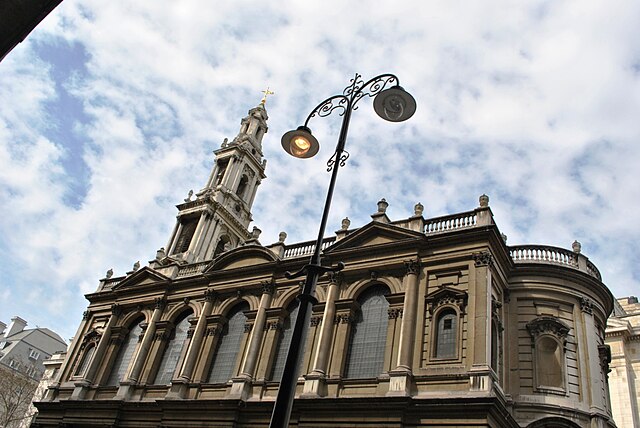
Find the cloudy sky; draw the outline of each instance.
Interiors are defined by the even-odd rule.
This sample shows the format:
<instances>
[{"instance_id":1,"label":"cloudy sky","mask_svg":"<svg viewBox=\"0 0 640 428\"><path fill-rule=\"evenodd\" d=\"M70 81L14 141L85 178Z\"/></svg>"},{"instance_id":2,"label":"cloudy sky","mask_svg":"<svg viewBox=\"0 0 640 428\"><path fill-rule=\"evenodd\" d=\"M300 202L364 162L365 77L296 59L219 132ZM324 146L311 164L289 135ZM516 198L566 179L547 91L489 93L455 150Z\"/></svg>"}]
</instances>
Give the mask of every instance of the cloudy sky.
<instances>
[{"instance_id":1,"label":"cloudy sky","mask_svg":"<svg viewBox=\"0 0 640 428\"><path fill-rule=\"evenodd\" d=\"M425 216L430 217L474 209L481 193L489 194L495 219L510 244L547 244L569 249L575 238L583 244L583 252L600 268L604 281L617 296L640 295L640 173L640 1L602 1L366 2L159 1L153 2L66 0L0 63L0 321L18 315L34 326L48 326L67 338L73 336L87 303L82 294L92 292L109 267L122 276L138 259L144 265L169 238L179 204L190 189L200 190L205 183L213 163L212 151L237 134L241 118L261 100L261 90L269 86L276 94L268 100L269 130L262 145L269 164L253 209L254 224L262 229L262 244L277 242L279 231L288 232L287 243L314 239L328 180L324 165L335 144L340 117L318 119L310 124L323 145L319 157L304 162L287 156L280 147L280 135L299 124L319 101L342 90L357 71L367 78L390 71L417 100L418 110L409 122L394 124L377 119L367 99L354 114L347 147L352 156L340 174L328 230L336 230L346 215L356 227L368 222L382 196L390 203L388 214L393 220L410 216L417 201L425 205Z\"/></svg>"}]
</instances>

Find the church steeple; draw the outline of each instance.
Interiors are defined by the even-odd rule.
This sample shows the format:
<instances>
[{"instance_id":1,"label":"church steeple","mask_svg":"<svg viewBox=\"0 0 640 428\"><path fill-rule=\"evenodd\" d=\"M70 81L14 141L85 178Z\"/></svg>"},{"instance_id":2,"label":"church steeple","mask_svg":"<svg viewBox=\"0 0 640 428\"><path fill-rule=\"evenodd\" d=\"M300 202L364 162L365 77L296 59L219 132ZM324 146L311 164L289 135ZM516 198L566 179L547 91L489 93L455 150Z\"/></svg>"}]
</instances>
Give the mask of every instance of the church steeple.
<instances>
[{"instance_id":1,"label":"church steeple","mask_svg":"<svg viewBox=\"0 0 640 428\"><path fill-rule=\"evenodd\" d=\"M248 115L242 119L238 135L230 142L226 138L219 149L214 151L215 162L205 187L197 193L195 199L191 200L191 193L184 203L177 206L179 210L177 222L167 247L167 256L187 262L210 260L223 251L237 246L250 239L251 235L247 228L252 219L251 209L258 187L265 175L266 160L263 159L262 140L268 129L266 122L268 118L264 103L262 101L258 106L249 110Z\"/></svg>"}]
</instances>

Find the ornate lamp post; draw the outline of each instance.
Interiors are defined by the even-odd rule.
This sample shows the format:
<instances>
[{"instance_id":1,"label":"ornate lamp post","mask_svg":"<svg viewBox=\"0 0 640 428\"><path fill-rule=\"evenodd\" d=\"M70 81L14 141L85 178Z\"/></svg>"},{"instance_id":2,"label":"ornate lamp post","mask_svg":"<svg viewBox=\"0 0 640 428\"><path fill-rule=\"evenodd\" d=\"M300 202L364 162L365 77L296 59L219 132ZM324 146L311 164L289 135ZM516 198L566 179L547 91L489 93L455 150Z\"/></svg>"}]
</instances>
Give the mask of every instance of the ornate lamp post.
<instances>
[{"instance_id":1,"label":"ornate lamp post","mask_svg":"<svg viewBox=\"0 0 640 428\"><path fill-rule=\"evenodd\" d=\"M399 85L399 79L393 74L383 74L364 82L357 73L342 93L325 99L313 109L302 126L283 135L281 142L285 151L293 156L300 158L310 158L319 151L319 142L312 134L308 124L313 117L326 117L337 111L342 118L342 124L335 151L327 163L327 171L332 173L314 251L307 265L294 274L286 273L287 278L295 278L307 274L302 293L298 296L299 307L283 372L270 423L271 428L284 428L288 427L298 376L298 371L310 320L311 308L317 301L314 296L317 282L320 275L327 272L342 270L345 264L341 263L334 267L321 266L320 261L322 243L339 167L344 166L349 154L344 149L352 112L357 108L357 103L365 96L374 97L374 110L383 119L394 122L400 122L408 119L415 113L416 105L414 98Z\"/></svg>"}]
</instances>

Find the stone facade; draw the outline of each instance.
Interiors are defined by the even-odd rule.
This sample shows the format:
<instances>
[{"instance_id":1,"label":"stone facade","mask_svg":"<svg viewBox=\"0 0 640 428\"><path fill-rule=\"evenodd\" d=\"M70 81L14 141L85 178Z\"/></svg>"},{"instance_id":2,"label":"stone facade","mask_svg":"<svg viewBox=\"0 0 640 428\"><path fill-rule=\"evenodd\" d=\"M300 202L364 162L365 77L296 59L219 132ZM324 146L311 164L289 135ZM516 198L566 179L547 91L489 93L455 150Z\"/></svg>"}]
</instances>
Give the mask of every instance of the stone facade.
<instances>
[{"instance_id":1,"label":"stone facade","mask_svg":"<svg viewBox=\"0 0 640 428\"><path fill-rule=\"evenodd\" d=\"M640 306L637 297L618 298L615 304L614 312L608 320L606 331L606 342L611 348L611 360L609 378L613 417L619 427L640 428L640 415L639 411L640 397L638 386L640 374Z\"/></svg>"},{"instance_id":2,"label":"stone facade","mask_svg":"<svg viewBox=\"0 0 640 428\"><path fill-rule=\"evenodd\" d=\"M613 298L595 266L580 252L579 243L571 250L545 246L507 246L495 223L485 194L476 209L443 217L425 218L420 203L409 218L393 221L386 214L387 201L380 201L370 223L354 229L346 218L340 230L323 242L323 264L346 263L344 270L320 279L301 366L291 424L300 427L374 426L379 427L613 427L607 388L608 359L604 336L606 321L613 308ZM265 169L259 148L266 128L266 111L261 104L243 120L239 136L216 153L234 160L216 164L205 189L178 206L180 214L169 244L146 267L135 269L124 276L103 278L96 292L88 295L89 307L58 376L39 408L35 426L240 426L267 426L278 387L300 286L299 279L288 279L284 272L300 270L313 251L313 241L286 245L284 232L271 246L259 244L259 231L241 231L248 223L253 196ZM186 216L198 222L190 228L188 243L181 237L187 226Z\"/></svg>"}]
</instances>

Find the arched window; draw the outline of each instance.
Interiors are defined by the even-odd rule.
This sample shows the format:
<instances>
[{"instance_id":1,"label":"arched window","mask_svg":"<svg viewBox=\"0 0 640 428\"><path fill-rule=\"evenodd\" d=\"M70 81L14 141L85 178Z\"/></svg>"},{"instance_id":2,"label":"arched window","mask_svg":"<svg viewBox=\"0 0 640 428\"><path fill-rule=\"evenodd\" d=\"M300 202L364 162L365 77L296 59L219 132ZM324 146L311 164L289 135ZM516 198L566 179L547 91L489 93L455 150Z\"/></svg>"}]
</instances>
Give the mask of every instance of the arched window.
<instances>
[{"instance_id":1,"label":"arched window","mask_svg":"<svg viewBox=\"0 0 640 428\"><path fill-rule=\"evenodd\" d=\"M187 334L190 324L188 319L193 313L190 311L185 313L179 318L176 321L175 329L173 331L172 336L165 349L155 380L154 384L163 385L170 384L173 377L185 343L187 339Z\"/></svg>"},{"instance_id":2,"label":"arched window","mask_svg":"<svg viewBox=\"0 0 640 428\"><path fill-rule=\"evenodd\" d=\"M84 354L80 363L78 366L74 375L77 376L82 376L85 374L91 360L96 350L96 346L92 344L88 346L85 350Z\"/></svg>"},{"instance_id":3,"label":"arched window","mask_svg":"<svg viewBox=\"0 0 640 428\"><path fill-rule=\"evenodd\" d=\"M191 218L187 218L181 219L181 224L182 226L181 231L174 249L173 254L179 254L184 252L188 250L190 245L197 226L199 219L198 217L193 217Z\"/></svg>"},{"instance_id":4,"label":"arched window","mask_svg":"<svg viewBox=\"0 0 640 428\"><path fill-rule=\"evenodd\" d=\"M381 285L376 285L363 292L358 299L361 308L356 312L354 321L352 324L345 373L346 378L357 378L376 377L383 372L388 320L388 310L389 304L385 297L389 292L388 287Z\"/></svg>"},{"instance_id":5,"label":"arched window","mask_svg":"<svg viewBox=\"0 0 640 428\"><path fill-rule=\"evenodd\" d=\"M247 190L249 180L247 176L248 175L243 175L240 180L236 193L239 198L244 199L246 190Z\"/></svg>"},{"instance_id":6,"label":"arched window","mask_svg":"<svg viewBox=\"0 0 640 428\"><path fill-rule=\"evenodd\" d=\"M225 160L220 159L217 163L217 172L215 180L215 184L216 186L221 184L225 174L229 161L228 159L223 159Z\"/></svg>"},{"instance_id":7,"label":"arched window","mask_svg":"<svg viewBox=\"0 0 640 428\"><path fill-rule=\"evenodd\" d=\"M128 333L120 345L117 356L113 364L107 385L112 386L117 386L122 379L123 381L133 355L137 347L139 337L142 333L142 329L141 324L144 319L139 319L134 322Z\"/></svg>"},{"instance_id":8,"label":"arched window","mask_svg":"<svg viewBox=\"0 0 640 428\"><path fill-rule=\"evenodd\" d=\"M228 322L224 327L212 363L208 379L209 383L218 383L227 382L233 375L233 371L235 367L238 354L244 332L244 326L247 319L243 311L249 310L248 303L242 303L235 306L230 312L228 316Z\"/></svg>"},{"instance_id":9,"label":"arched window","mask_svg":"<svg viewBox=\"0 0 640 428\"><path fill-rule=\"evenodd\" d=\"M284 320L273 365L272 372L270 379L275 381L279 381L281 380L288 351L290 345L293 332L293 326L295 323L298 311L298 302L297 300L288 307L289 316Z\"/></svg>"},{"instance_id":10,"label":"arched window","mask_svg":"<svg viewBox=\"0 0 640 428\"><path fill-rule=\"evenodd\" d=\"M213 256L214 258L223 252L224 252L225 248L225 247L230 241L229 237L226 235L222 235L219 239L214 251Z\"/></svg>"},{"instance_id":11,"label":"arched window","mask_svg":"<svg viewBox=\"0 0 640 428\"><path fill-rule=\"evenodd\" d=\"M440 312L437 317L436 328L434 341L435 345L434 353L434 357L443 359L456 358L457 354L457 323L458 317L456 311L450 307Z\"/></svg>"}]
</instances>

